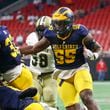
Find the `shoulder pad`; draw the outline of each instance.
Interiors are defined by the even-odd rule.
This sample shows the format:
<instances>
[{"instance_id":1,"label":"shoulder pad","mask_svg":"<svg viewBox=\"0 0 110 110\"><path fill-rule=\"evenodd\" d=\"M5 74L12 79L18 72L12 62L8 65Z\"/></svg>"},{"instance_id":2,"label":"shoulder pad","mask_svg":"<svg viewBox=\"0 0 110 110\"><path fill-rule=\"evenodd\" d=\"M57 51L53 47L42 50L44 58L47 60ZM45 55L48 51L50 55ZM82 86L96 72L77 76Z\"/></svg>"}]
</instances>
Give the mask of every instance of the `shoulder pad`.
<instances>
[{"instance_id":1,"label":"shoulder pad","mask_svg":"<svg viewBox=\"0 0 110 110\"><path fill-rule=\"evenodd\" d=\"M72 26L73 28L73 30L77 30L80 29L80 24L77 24Z\"/></svg>"},{"instance_id":2,"label":"shoulder pad","mask_svg":"<svg viewBox=\"0 0 110 110\"><path fill-rule=\"evenodd\" d=\"M3 26L0 26L1 29L3 29L7 30L7 26L1 25Z\"/></svg>"}]
</instances>

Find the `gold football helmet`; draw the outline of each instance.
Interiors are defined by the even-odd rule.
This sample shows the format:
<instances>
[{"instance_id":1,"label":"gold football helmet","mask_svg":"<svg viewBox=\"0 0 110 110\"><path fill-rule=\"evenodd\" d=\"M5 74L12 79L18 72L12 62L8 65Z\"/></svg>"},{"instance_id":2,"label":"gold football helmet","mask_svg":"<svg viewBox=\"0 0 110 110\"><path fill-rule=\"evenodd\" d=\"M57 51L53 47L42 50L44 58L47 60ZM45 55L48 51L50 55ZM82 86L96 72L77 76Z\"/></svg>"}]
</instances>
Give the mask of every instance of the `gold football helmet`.
<instances>
[{"instance_id":1,"label":"gold football helmet","mask_svg":"<svg viewBox=\"0 0 110 110\"><path fill-rule=\"evenodd\" d=\"M53 29L58 35L63 36L67 36L69 33L71 31L74 18L74 15L71 9L67 7L62 7L60 8L53 13L52 17L52 21Z\"/></svg>"}]
</instances>

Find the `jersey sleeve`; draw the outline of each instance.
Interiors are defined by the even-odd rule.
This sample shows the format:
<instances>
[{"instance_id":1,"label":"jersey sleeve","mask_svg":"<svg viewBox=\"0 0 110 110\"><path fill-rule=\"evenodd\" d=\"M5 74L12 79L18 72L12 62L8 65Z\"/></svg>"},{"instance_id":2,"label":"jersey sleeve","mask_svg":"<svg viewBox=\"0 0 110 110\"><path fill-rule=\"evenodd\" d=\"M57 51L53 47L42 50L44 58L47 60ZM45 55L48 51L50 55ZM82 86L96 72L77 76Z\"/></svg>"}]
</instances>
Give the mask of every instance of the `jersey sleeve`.
<instances>
[{"instance_id":1,"label":"jersey sleeve","mask_svg":"<svg viewBox=\"0 0 110 110\"><path fill-rule=\"evenodd\" d=\"M51 30L46 29L44 32L44 37L46 38L51 42L52 41L54 36L55 36L55 33Z\"/></svg>"},{"instance_id":2,"label":"jersey sleeve","mask_svg":"<svg viewBox=\"0 0 110 110\"><path fill-rule=\"evenodd\" d=\"M89 32L89 31L84 25L80 25L79 33L83 38L87 36Z\"/></svg>"},{"instance_id":3,"label":"jersey sleeve","mask_svg":"<svg viewBox=\"0 0 110 110\"><path fill-rule=\"evenodd\" d=\"M9 37L9 32L7 28L7 27L4 26L0 28L0 43L5 40L8 35Z\"/></svg>"},{"instance_id":4,"label":"jersey sleeve","mask_svg":"<svg viewBox=\"0 0 110 110\"><path fill-rule=\"evenodd\" d=\"M38 38L37 34L33 32L34 33L30 33L27 37L26 42L26 44L31 46L32 45L33 45L38 42Z\"/></svg>"}]
</instances>

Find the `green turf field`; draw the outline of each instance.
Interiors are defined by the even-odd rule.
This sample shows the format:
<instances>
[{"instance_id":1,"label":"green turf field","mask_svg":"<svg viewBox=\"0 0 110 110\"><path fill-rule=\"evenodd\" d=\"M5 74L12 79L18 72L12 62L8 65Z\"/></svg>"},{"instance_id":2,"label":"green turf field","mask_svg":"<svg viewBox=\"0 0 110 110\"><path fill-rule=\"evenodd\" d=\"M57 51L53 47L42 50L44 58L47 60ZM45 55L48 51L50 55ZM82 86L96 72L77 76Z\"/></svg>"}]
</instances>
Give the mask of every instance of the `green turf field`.
<instances>
[{"instance_id":1,"label":"green turf field","mask_svg":"<svg viewBox=\"0 0 110 110\"><path fill-rule=\"evenodd\" d=\"M101 110L110 110L110 82L94 82L94 97L96 101L99 105ZM62 104L61 100L58 99L57 102L58 107L59 105L60 110L64 110L64 108Z\"/></svg>"},{"instance_id":2,"label":"green turf field","mask_svg":"<svg viewBox=\"0 0 110 110\"><path fill-rule=\"evenodd\" d=\"M99 105L101 109L102 110L110 110L110 82L95 82L94 85L94 97Z\"/></svg>"}]
</instances>

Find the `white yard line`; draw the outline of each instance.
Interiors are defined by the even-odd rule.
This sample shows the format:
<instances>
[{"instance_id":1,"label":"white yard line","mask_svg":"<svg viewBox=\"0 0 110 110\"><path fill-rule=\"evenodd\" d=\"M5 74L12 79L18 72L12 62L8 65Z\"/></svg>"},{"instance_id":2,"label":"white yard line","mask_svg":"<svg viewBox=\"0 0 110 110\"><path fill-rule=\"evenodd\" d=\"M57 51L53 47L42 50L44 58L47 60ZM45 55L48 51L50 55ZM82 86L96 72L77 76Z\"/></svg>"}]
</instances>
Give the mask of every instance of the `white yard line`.
<instances>
[{"instance_id":1,"label":"white yard line","mask_svg":"<svg viewBox=\"0 0 110 110\"><path fill-rule=\"evenodd\" d=\"M110 81L106 81L102 82L93 82L93 84L98 85L110 85Z\"/></svg>"}]
</instances>

